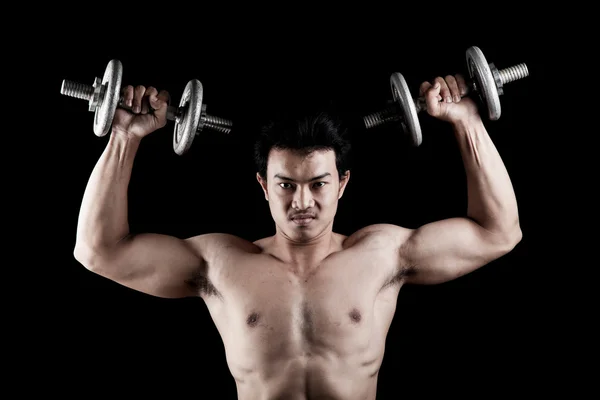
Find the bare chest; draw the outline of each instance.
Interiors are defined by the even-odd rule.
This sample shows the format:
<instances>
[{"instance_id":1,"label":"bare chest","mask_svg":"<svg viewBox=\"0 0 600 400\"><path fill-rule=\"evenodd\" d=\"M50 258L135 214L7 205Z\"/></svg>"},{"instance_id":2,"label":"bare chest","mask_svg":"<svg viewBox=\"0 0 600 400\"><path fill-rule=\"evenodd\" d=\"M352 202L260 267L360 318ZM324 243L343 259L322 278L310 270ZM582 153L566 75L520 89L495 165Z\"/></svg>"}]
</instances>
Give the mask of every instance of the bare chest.
<instances>
[{"instance_id":1,"label":"bare chest","mask_svg":"<svg viewBox=\"0 0 600 400\"><path fill-rule=\"evenodd\" d=\"M385 278L381 276L369 265L344 264L339 262L322 265L311 274L299 275L274 265L256 265L239 272L236 277L229 277L228 284L221 284L223 291L221 301L215 302L213 316L227 346L238 349L237 353L243 353L245 347L254 349L254 357L258 356L257 351L267 358L296 357L300 355L311 356L318 354L334 353L340 357L364 352L383 341L395 309L396 292L393 286L385 288Z\"/></svg>"}]
</instances>

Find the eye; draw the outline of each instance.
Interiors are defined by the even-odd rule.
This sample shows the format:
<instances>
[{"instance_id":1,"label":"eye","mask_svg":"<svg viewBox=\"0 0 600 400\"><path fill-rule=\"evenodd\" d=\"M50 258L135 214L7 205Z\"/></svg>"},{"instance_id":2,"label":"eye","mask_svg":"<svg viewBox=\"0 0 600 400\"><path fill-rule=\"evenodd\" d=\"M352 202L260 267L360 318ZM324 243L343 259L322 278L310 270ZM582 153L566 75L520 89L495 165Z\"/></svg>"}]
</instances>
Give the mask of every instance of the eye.
<instances>
[{"instance_id":1,"label":"eye","mask_svg":"<svg viewBox=\"0 0 600 400\"><path fill-rule=\"evenodd\" d=\"M322 187L326 185L326 182L316 182L314 186L318 188Z\"/></svg>"},{"instance_id":2,"label":"eye","mask_svg":"<svg viewBox=\"0 0 600 400\"><path fill-rule=\"evenodd\" d=\"M284 189L289 189L291 188L291 184L286 182L282 182L284 183L281 183L278 185Z\"/></svg>"}]
</instances>

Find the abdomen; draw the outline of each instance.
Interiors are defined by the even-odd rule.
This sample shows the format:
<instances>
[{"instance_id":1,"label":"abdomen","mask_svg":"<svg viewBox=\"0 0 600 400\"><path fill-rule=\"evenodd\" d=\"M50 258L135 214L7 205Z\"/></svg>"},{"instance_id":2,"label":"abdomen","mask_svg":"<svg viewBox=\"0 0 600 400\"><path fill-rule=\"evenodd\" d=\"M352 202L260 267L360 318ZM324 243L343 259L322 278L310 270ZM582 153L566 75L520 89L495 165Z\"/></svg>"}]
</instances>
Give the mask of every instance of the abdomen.
<instances>
[{"instance_id":1,"label":"abdomen","mask_svg":"<svg viewBox=\"0 0 600 400\"><path fill-rule=\"evenodd\" d=\"M252 372L248 371L242 379L236 379L240 399L282 399L291 400L300 399L304 400L313 398L328 399L362 400L375 398L377 379L377 375L370 374L367 368L357 366L335 357L325 357L321 355L314 355L286 359L279 359Z\"/></svg>"}]
</instances>

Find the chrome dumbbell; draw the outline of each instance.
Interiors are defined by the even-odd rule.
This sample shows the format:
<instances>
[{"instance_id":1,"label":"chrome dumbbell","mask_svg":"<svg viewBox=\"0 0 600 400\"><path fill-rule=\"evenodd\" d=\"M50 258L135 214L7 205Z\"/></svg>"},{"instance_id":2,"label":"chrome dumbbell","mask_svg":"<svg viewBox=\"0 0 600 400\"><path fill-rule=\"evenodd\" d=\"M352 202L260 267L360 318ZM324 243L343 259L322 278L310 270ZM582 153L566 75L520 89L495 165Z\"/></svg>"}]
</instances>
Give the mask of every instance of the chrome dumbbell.
<instances>
[{"instance_id":1,"label":"chrome dumbbell","mask_svg":"<svg viewBox=\"0 0 600 400\"><path fill-rule=\"evenodd\" d=\"M527 65L523 63L503 69L498 70L493 63L488 63L481 50L475 45L466 50L466 57L468 73L467 83L468 87L467 95L475 92L479 104L484 108L488 118L492 120L498 120L501 114L500 95L504 94L504 85L529 76ZM392 105L383 110L364 116L363 121L367 129L393 122L399 121L404 132L409 135L412 145L419 146L422 142L422 135L417 113L426 109L426 102L422 96L413 100L403 75L395 71L390 78L390 82L393 99Z\"/></svg>"},{"instance_id":2,"label":"chrome dumbbell","mask_svg":"<svg viewBox=\"0 0 600 400\"><path fill-rule=\"evenodd\" d=\"M61 94L88 101L89 105L89 111L95 112L93 129L95 134L100 137L105 136L110 130L116 109L120 108L131 110L123 101L121 94L122 65L119 60L113 59L108 63L102 79L96 77L92 86L64 79L61 88ZM173 148L176 154L183 155L189 150L193 142L194 137L202 132L205 128L226 134L230 133L232 126L231 121L206 114L206 104L203 104L203 87L200 81L192 78L186 85L178 107L169 106L167 112L167 119L175 122L173 138Z\"/></svg>"}]
</instances>

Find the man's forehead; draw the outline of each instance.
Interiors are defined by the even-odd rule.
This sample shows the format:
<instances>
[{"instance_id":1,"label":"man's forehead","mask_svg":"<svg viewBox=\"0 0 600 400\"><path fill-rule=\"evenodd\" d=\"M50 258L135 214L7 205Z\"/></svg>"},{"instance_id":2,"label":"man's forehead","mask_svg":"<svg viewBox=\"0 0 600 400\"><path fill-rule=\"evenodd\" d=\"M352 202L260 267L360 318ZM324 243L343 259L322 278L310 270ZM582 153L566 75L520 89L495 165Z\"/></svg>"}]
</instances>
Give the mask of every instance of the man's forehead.
<instances>
[{"instance_id":1,"label":"man's forehead","mask_svg":"<svg viewBox=\"0 0 600 400\"><path fill-rule=\"evenodd\" d=\"M271 149L268 159L269 163L288 163L292 165L302 163L314 163L335 161L335 153L331 150L314 150L309 152L289 149Z\"/></svg>"},{"instance_id":2,"label":"man's forehead","mask_svg":"<svg viewBox=\"0 0 600 400\"><path fill-rule=\"evenodd\" d=\"M333 172L336 168L335 161L335 156L333 151L314 151L308 154L296 151L284 150L274 150L269 157L268 165L269 175L274 176L278 174L286 176L295 175L303 175L308 174L313 175L320 175Z\"/></svg>"}]
</instances>

